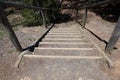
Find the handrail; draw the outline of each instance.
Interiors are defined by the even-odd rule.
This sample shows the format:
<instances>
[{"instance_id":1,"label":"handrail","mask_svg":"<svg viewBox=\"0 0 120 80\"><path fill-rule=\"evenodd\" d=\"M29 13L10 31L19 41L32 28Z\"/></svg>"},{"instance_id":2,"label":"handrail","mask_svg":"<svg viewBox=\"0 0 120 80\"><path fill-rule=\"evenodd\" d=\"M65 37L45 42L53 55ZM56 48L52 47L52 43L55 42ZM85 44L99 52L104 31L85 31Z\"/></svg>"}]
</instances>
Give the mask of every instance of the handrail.
<instances>
[{"instance_id":1,"label":"handrail","mask_svg":"<svg viewBox=\"0 0 120 80\"><path fill-rule=\"evenodd\" d=\"M112 2L110 1L112 0L106 0L104 1L103 1L96 3L86 6L84 6L78 9L80 9L89 8L101 5L108 3Z\"/></svg>"},{"instance_id":2,"label":"handrail","mask_svg":"<svg viewBox=\"0 0 120 80\"><path fill-rule=\"evenodd\" d=\"M5 1L0 0L0 11L1 17L0 18L5 26L4 27L4 28L8 34L10 39L14 45L16 49L20 52L24 50L23 49L19 41L18 40L18 39L15 33L12 28L12 27L7 18L7 14L6 16L4 9L6 8L4 7L10 7L8 6L20 8L25 8L37 10L46 10L47 8L38 7L29 5L22 5L18 3L15 2Z\"/></svg>"},{"instance_id":3,"label":"handrail","mask_svg":"<svg viewBox=\"0 0 120 80\"><path fill-rule=\"evenodd\" d=\"M106 0L104 1L103 1L89 5L86 6L86 5L82 7L82 6L70 7L64 8L64 7L60 9L75 9L76 8L81 9L90 8L101 5L108 3L112 2L110 1L112 0Z\"/></svg>"},{"instance_id":4,"label":"handrail","mask_svg":"<svg viewBox=\"0 0 120 80\"><path fill-rule=\"evenodd\" d=\"M35 41L28 47L23 50L23 51L27 50L32 51L34 51L35 47L38 47L39 44L43 39L49 32L54 26L55 24L56 23L52 23L48 29L44 32L44 34Z\"/></svg>"},{"instance_id":5,"label":"handrail","mask_svg":"<svg viewBox=\"0 0 120 80\"><path fill-rule=\"evenodd\" d=\"M25 5L14 2L6 1L2 1L0 0L0 4L1 3L5 6L9 6L21 8L25 8L37 10L47 10L48 8L39 7L30 5Z\"/></svg>"}]
</instances>

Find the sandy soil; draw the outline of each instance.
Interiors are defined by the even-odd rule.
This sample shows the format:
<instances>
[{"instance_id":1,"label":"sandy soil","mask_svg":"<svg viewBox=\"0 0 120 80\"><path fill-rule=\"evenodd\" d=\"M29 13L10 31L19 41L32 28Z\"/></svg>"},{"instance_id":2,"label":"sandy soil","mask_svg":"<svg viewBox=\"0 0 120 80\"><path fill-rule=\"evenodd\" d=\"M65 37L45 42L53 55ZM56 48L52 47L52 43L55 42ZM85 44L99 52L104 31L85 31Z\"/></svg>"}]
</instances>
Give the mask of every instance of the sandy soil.
<instances>
[{"instance_id":1,"label":"sandy soil","mask_svg":"<svg viewBox=\"0 0 120 80\"><path fill-rule=\"evenodd\" d=\"M99 46L103 51L105 48L106 44L103 42L104 40L107 42L108 42L112 34L113 29L114 30L116 23L109 22L104 20L100 17L95 15L94 13L90 12L89 11L88 19L86 27L88 29L98 36L100 38L103 40L103 41L100 41L100 40L93 36L90 36L90 38L93 38L94 42L99 45ZM104 69L107 74L109 74L109 76L110 76L112 80L118 80L120 79L120 75L119 72L120 74L119 68L120 70L120 64L119 62L120 58L119 60L120 56L120 38L115 46L119 49L115 50L117 49L114 50L110 53L105 53L110 57L111 61L112 59L115 65L115 68L111 70L108 69L108 71L106 68Z\"/></svg>"}]
</instances>

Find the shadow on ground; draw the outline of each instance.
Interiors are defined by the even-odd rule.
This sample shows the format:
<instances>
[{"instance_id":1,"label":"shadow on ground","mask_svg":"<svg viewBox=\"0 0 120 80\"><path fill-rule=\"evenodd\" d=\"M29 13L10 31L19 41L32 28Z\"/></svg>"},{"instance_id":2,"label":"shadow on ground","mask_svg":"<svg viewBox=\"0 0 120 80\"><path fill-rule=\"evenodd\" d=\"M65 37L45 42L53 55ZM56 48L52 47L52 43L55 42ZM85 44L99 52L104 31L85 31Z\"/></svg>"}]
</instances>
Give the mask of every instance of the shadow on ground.
<instances>
[{"instance_id":1,"label":"shadow on ground","mask_svg":"<svg viewBox=\"0 0 120 80\"><path fill-rule=\"evenodd\" d=\"M90 30L86 28L84 28L88 31L94 36L106 45L107 48L108 42L100 37L96 34ZM114 47L115 50L119 48L115 47Z\"/></svg>"},{"instance_id":2,"label":"shadow on ground","mask_svg":"<svg viewBox=\"0 0 120 80\"><path fill-rule=\"evenodd\" d=\"M72 19L70 14L59 14L55 20L54 22L56 23L60 23L72 21L74 19Z\"/></svg>"}]
</instances>

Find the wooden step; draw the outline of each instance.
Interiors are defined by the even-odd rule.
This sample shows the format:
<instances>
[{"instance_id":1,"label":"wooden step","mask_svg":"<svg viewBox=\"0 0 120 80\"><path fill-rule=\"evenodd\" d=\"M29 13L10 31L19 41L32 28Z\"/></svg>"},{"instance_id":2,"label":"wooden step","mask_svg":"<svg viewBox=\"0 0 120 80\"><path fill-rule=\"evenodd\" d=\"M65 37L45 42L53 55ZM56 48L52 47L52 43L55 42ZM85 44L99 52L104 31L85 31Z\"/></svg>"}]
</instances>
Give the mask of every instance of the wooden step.
<instances>
[{"instance_id":1,"label":"wooden step","mask_svg":"<svg viewBox=\"0 0 120 80\"><path fill-rule=\"evenodd\" d=\"M42 42L67 42L72 43L72 42L85 43L91 43L87 40L44 40L46 39L42 40Z\"/></svg>"},{"instance_id":2,"label":"wooden step","mask_svg":"<svg viewBox=\"0 0 120 80\"><path fill-rule=\"evenodd\" d=\"M54 28L50 31L72 31L70 32L75 31L79 31L80 33L80 30L74 29L54 29Z\"/></svg>"},{"instance_id":3,"label":"wooden step","mask_svg":"<svg viewBox=\"0 0 120 80\"><path fill-rule=\"evenodd\" d=\"M70 45L79 44L89 44L91 43L79 42L71 42L73 43L67 42L40 42L40 44L72 44Z\"/></svg>"},{"instance_id":4,"label":"wooden step","mask_svg":"<svg viewBox=\"0 0 120 80\"><path fill-rule=\"evenodd\" d=\"M59 38L45 38L42 40L72 40L70 41L74 40L72 41L77 40L75 41L79 40L77 41L82 40L86 38L78 39L79 38L75 39L74 38L72 39Z\"/></svg>"},{"instance_id":5,"label":"wooden step","mask_svg":"<svg viewBox=\"0 0 120 80\"><path fill-rule=\"evenodd\" d=\"M38 47L35 49L44 50L93 50L97 48L54 48L46 47L44 48Z\"/></svg>"},{"instance_id":6,"label":"wooden step","mask_svg":"<svg viewBox=\"0 0 120 80\"><path fill-rule=\"evenodd\" d=\"M75 38L84 37L84 35L49 35L49 34L44 37L46 38L51 37L55 37L57 38L60 37L58 38L62 37L60 38L65 37L71 37Z\"/></svg>"},{"instance_id":7,"label":"wooden step","mask_svg":"<svg viewBox=\"0 0 120 80\"><path fill-rule=\"evenodd\" d=\"M48 32L51 33L56 34L54 33L61 34L81 34L81 32L76 32L78 31L74 32L66 32L62 31L64 32L60 31L62 32L58 31L59 32L55 31L54 32L52 31Z\"/></svg>"},{"instance_id":8,"label":"wooden step","mask_svg":"<svg viewBox=\"0 0 120 80\"><path fill-rule=\"evenodd\" d=\"M43 57L45 58L37 57L39 58L28 57L24 57L21 63L20 68L21 69L27 74L25 75L30 75L31 78L29 79L36 80L110 80L112 79L108 78L104 72L105 71L101 71L100 68L101 65L99 64L104 63L105 65L105 63L104 59L100 58L102 59L97 59L93 58L85 59L86 58L82 59L75 59L65 58L67 59L59 58L47 58ZM23 80L25 79L29 80L28 76L27 78L23 78ZM94 71L92 74L91 71ZM103 76L99 78L99 77L98 76L99 76ZM98 75L96 73L100 74L97 76Z\"/></svg>"},{"instance_id":9,"label":"wooden step","mask_svg":"<svg viewBox=\"0 0 120 80\"><path fill-rule=\"evenodd\" d=\"M50 31L50 33L82 33L79 31Z\"/></svg>"},{"instance_id":10,"label":"wooden step","mask_svg":"<svg viewBox=\"0 0 120 80\"><path fill-rule=\"evenodd\" d=\"M75 35L77 34L73 35L75 34L47 34L47 36L85 36L81 34Z\"/></svg>"},{"instance_id":11,"label":"wooden step","mask_svg":"<svg viewBox=\"0 0 120 80\"><path fill-rule=\"evenodd\" d=\"M73 45L69 44L55 44L57 45L53 44L39 44L39 47L43 48L47 47L56 48L64 48L62 47L67 48L94 48L95 46L94 45L86 44L71 44Z\"/></svg>"},{"instance_id":12,"label":"wooden step","mask_svg":"<svg viewBox=\"0 0 120 80\"><path fill-rule=\"evenodd\" d=\"M50 35L81 35L81 33L47 33Z\"/></svg>"},{"instance_id":13,"label":"wooden step","mask_svg":"<svg viewBox=\"0 0 120 80\"><path fill-rule=\"evenodd\" d=\"M82 38L86 36L84 36L45 36L45 38Z\"/></svg>"},{"instance_id":14,"label":"wooden step","mask_svg":"<svg viewBox=\"0 0 120 80\"><path fill-rule=\"evenodd\" d=\"M76 37L85 36L83 35L48 35L50 34L46 35L46 37Z\"/></svg>"},{"instance_id":15,"label":"wooden step","mask_svg":"<svg viewBox=\"0 0 120 80\"><path fill-rule=\"evenodd\" d=\"M102 56L100 52L97 50L55 50L57 49L49 50L50 49L46 50L47 49L43 50L35 49L33 54L38 55L60 55L64 56L62 55L67 56Z\"/></svg>"},{"instance_id":16,"label":"wooden step","mask_svg":"<svg viewBox=\"0 0 120 80\"><path fill-rule=\"evenodd\" d=\"M56 56L44 55L24 55L24 57L35 58L45 58L58 59L103 59L103 57L101 56Z\"/></svg>"}]
</instances>

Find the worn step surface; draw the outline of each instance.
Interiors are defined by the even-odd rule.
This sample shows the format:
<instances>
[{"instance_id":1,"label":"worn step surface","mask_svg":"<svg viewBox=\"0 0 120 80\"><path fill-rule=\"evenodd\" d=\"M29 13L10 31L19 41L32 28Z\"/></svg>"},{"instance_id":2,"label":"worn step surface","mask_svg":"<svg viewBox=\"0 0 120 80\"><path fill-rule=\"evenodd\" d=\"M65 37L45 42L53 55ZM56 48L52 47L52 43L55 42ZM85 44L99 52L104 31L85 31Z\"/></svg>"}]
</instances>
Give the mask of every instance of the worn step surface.
<instances>
[{"instance_id":1,"label":"worn step surface","mask_svg":"<svg viewBox=\"0 0 120 80\"><path fill-rule=\"evenodd\" d=\"M63 44L73 44L71 45L76 44L91 44L91 43L79 42L40 42L40 44L56 44L54 45Z\"/></svg>"},{"instance_id":2,"label":"worn step surface","mask_svg":"<svg viewBox=\"0 0 120 80\"><path fill-rule=\"evenodd\" d=\"M49 33L45 36L51 35L49 36L85 36L81 33L70 33L72 32L67 33L61 32L62 33L55 32L57 33Z\"/></svg>"},{"instance_id":3,"label":"worn step surface","mask_svg":"<svg viewBox=\"0 0 120 80\"><path fill-rule=\"evenodd\" d=\"M44 48L42 47L46 48L45 47L58 48L95 48L94 45L90 44L72 44L74 45L68 44L60 44L56 45L52 44L39 44L39 47Z\"/></svg>"},{"instance_id":4,"label":"worn step surface","mask_svg":"<svg viewBox=\"0 0 120 80\"><path fill-rule=\"evenodd\" d=\"M42 42L64 42L69 43L67 42L71 43L75 42L76 43L91 43L87 40L42 40Z\"/></svg>"},{"instance_id":5,"label":"worn step surface","mask_svg":"<svg viewBox=\"0 0 120 80\"><path fill-rule=\"evenodd\" d=\"M59 33L51 33L53 32L49 33L49 35L81 35L83 33L61 33L63 32Z\"/></svg>"},{"instance_id":6,"label":"worn step surface","mask_svg":"<svg viewBox=\"0 0 120 80\"><path fill-rule=\"evenodd\" d=\"M56 31L60 32L58 31L69 32L80 32L80 30L76 30L75 28L75 30L69 29L54 29L54 28L50 31L54 31L58 32Z\"/></svg>"},{"instance_id":7,"label":"worn step surface","mask_svg":"<svg viewBox=\"0 0 120 80\"><path fill-rule=\"evenodd\" d=\"M57 50L55 49L51 50L47 49L49 50L43 49L40 50L38 49L37 48L33 54L38 55L58 55L71 56L102 56L99 51L93 49L89 50Z\"/></svg>"},{"instance_id":8,"label":"worn step surface","mask_svg":"<svg viewBox=\"0 0 120 80\"><path fill-rule=\"evenodd\" d=\"M35 50L33 54L36 56L33 57L37 57L36 55L40 55L39 57L43 55L50 56L76 56L74 57L79 56L79 57L82 56L84 57L87 56L85 57L89 56L87 57L94 56L100 56L101 58L101 55L97 49L96 49L94 45L91 44L89 40L87 40L85 36L80 31L76 29L66 29L68 28L64 29L56 28L57 29L52 29L45 37L42 41L42 42L39 43L39 47L35 48Z\"/></svg>"},{"instance_id":9,"label":"worn step surface","mask_svg":"<svg viewBox=\"0 0 120 80\"><path fill-rule=\"evenodd\" d=\"M26 72L27 76L29 76L31 80L112 80L103 72L105 71L100 68L100 65L102 65L104 61L102 59L98 60L82 59L81 60L77 59L56 59L40 58L34 58L34 60L31 56L31 58L27 58L25 57L22 62L20 66L21 70L21 72Z\"/></svg>"},{"instance_id":10,"label":"worn step surface","mask_svg":"<svg viewBox=\"0 0 120 80\"><path fill-rule=\"evenodd\" d=\"M70 41L75 40L84 40L84 38L78 39L79 38L75 39L73 38L71 39L67 38L69 39L61 38L45 38L42 40L72 40Z\"/></svg>"},{"instance_id":11,"label":"worn step surface","mask_svg":"<svg viewBox=\"0 0 120 80\"><path fill-rule=\"evenodd\" d=\"M76 37L72 36L74 37L70 36L71 37L67 36L60 37L58 36L59 37L53 36L48 37L50 36L44 37L46 38L50 38L57 39L55 38L59 39L57 38L61 39L65 38L63 39L82 39L86 37L84 36L80 36Z\"/></svg>"},{"instance_id":12,"label":"worn step surface","mask_svg":"<svg viewBox=\"0 0 120 80\"><path fill-rule=\"evenodd\" d=\"M86 36L52 36L48 35L44 37L47 38L82 38Z\"/></svg>"},{"instance_id":13,"label":"worn step surface","mask_svg":"<svg viewBox=\"0 0 120 80\"><path fill-rule=\"evenodd\" d=\"M72 32L68 31L51 31L48 33L52 33L56 34L54 33L61 34L59 33L68 34L81 34L81 32L77 31L70 31Z\"/></svg>"},{"instance_id":14,"label":"worn step surface","mask_svg":"<svg viewBox=\"0 0 120 80\"><path fill-rule=\"evenodd\" d=\"M82 33L79 31L63 31L57 30L59 31L50 31L50 33Z\"/></svg>"}]
</instances>

